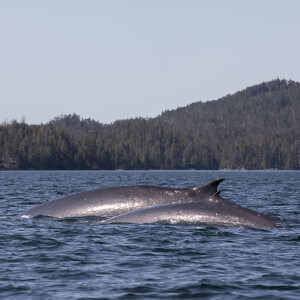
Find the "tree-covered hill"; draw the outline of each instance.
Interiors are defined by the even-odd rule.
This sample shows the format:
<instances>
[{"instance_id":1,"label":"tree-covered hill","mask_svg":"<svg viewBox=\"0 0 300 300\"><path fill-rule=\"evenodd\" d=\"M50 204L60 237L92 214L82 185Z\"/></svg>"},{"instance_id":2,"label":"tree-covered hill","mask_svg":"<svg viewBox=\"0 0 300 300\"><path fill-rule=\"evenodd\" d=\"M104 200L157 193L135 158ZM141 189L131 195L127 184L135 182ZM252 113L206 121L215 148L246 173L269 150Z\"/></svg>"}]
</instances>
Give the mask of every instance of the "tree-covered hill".
<instances>
[{"instance_id":1,"label":"tree-covered hill","mask_svg":"<svg viewBox=\"0 0 300 300\"><path fill-rule=\"evenodd\" d=\"M206 103L199 102L171 111L167 111L157 118L177 129L195 132L199 136L208 136L213 139L220 138L217 133L222 133L226 134L226 138L234 138L246 136L252 141L256 141L260 140L262 136L284 134L292 130L299 130L300 98L300 83L278 79L273 81L250 87L233 95L228 95L216 101L204 102ZM214 137L209 133L213 131Z\"/></svg>"},{"instance_id":2,"label":"tree-covered hill","mask_svg":"<svg viewBox=\"0 0 300 300\"><path fill-rule=\"evenodd\" d=\"M170 111L166 111L156 119L180 131L192 133L195 139L208 143L214 152L216 159L219 163L219 168L288 168L298 169L300 162L300 143L300 83L278 79L251 87L232 95L228 95L216 101L194 103L185 107Z\"/></svg>"},{"instance_id":3,"label":"tree-covered hill","mask_svg":"<svg viewBox=\"0 0 300 300\"><path fill-rule=\"evenodd\" d=\"M199 102L171 111L166 111L156 118L147 120L140 118L116 121L112 124L106 125L90 119L83 120L76 114L57 117L47 124L33 125L15 121L0 125L0 169L148 169L261 169L271 168L286 169L300 169L300 83L278 79L254 86L215 101Z\"/></svg>"}]
</instances>

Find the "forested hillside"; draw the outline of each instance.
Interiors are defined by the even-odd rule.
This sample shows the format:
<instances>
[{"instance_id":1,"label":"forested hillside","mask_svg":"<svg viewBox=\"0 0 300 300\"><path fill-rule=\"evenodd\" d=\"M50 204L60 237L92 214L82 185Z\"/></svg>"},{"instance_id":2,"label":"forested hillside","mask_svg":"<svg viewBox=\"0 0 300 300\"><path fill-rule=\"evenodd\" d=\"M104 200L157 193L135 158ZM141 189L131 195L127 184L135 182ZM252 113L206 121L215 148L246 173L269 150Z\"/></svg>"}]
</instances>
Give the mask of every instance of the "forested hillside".
<instances>
[{"instance_id":1,"label":"forested hillside","mask_svg":"<svg viewBox=\"0 0 300 300\"><path fill-rule=\"evenodd\" d=\"M264 169L268 168L289 169L300 169L300 83L279 79L248 88L215 101L194 103L188 106L171 111L166 111L156 118L147 120L140 118L118 121L108 125L89 119L83 120L76 114L57 117L47 124L35 125L14 121L0 125L0 169L192 169Z\"/></svg>"},{"instance_id":2,"label":"forested hillside","mask_svg":"<svg viewBox=\"0 0 300 300\"><path fill-rule=\"evenodd\" d=\"M263 169L268 168L291 169L299 169L300 155L300 84L295 82L277 79L273 81L250 87L233 95L228 95L216 101L204 102L198 102L177 110L164 112L158 119L173 128L185 132L193 132L195 139L203 142L208 145L218 163L219 168L246 168Z\"/></svg>"}]
</instances>

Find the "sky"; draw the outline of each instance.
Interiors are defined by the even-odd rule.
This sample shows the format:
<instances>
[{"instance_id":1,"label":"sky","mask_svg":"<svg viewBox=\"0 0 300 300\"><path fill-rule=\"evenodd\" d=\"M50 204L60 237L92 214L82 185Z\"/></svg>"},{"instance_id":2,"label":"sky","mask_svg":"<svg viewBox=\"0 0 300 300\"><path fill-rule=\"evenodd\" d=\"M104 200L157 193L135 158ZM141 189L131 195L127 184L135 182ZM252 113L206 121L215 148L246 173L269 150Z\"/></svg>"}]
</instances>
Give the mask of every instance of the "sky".
<instances>
[{"instance_id":1,"label":"sky","mask_svg":"<svg viewBox=\"0 0 300 300\"><path fill-rule=\"evenodd\" d=\"M103 123L110 123L116 120L139 117L155 117L165 110L185 106L193 102L214 100L247 87L277 78L300 81L300 0L274 0L179 0L44 0L0 0L0 123L23 119L30 124L47 123L56 116L75 113L84 118L90 118Z\"/></svg>"}]
</instances>

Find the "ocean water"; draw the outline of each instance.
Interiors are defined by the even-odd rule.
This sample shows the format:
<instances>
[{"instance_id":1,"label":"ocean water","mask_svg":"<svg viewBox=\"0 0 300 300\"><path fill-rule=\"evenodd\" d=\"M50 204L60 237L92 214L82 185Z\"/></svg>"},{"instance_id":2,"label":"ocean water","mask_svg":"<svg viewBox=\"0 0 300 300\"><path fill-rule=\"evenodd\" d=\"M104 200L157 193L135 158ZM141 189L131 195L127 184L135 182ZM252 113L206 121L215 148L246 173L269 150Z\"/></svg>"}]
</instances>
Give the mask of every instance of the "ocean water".
<instances>
[{"instance_id":1,"label":"ocean water","mask_svg":"<svg viewBox=\"0 0 300 300\"><path fill-rule=\"evenodd\" d=\"M0 299L194 299L300 299L300 200L299 193L300 171L7 171L2 171L0 175ZM95 217L60 219L45 217L26 219L17 216L24 210L41 203L78 192L110 186L146 184L175 187L197 186L219 177L227 179L219 185L224 198L257 211L285 219L279 228L261 229L219 227L199 225L157 224L138 225L132 224L100 224Z\"/></svg>"}]
</instances>

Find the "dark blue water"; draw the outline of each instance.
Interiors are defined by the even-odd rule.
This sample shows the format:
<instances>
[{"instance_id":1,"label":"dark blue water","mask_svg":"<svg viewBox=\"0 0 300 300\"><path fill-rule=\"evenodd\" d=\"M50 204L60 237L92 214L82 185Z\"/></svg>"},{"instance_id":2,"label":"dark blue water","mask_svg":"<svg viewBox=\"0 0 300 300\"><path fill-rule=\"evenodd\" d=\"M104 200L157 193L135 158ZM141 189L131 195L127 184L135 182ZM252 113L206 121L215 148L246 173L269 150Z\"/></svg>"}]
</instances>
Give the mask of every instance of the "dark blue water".
<instances>
[{"instance_id":1,"label":"dark blue water","mask_svg":"<svg viewBox=\"0 0 300 300\"><path fill-rule=\"evenodd\" d=\"M299 194L300 172L296 171L64 171L23 171L18 172L0 172L0 299L180 299L300 299L300 199ZM200 185L218 177L227 178L220 186L224 198L260 212L282 217L286 220L280 228L270 229L228 228L224 227L166 224L131 225L123 224L100 225L95 218L73 218L68 220L43 217L28 219L19 218L18 214L35 205L70 194L97 188L121 185L146 184L179 187Z\"/></svg>"}]
</instances>

